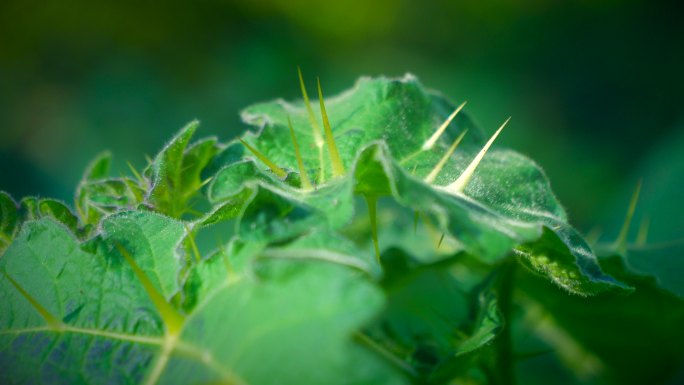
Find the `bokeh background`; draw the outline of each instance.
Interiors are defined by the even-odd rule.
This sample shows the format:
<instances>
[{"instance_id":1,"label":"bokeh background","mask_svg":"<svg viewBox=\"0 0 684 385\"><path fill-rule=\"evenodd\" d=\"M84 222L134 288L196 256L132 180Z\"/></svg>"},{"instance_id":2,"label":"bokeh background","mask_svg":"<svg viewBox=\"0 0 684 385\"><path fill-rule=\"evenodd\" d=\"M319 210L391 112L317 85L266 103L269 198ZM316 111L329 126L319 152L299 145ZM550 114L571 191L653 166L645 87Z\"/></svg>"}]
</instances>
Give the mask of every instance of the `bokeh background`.
<instances>
[{"instance_id":1,"label":"bokeh background","mask_svg":"<svg viewBox=\"0 0 684 385\"><path fill-rule=\"evenodd\" d=\"M584 231L612 220L627 203L630 190L643 176L646 206L669 200L673 206L661 209L664 219L652 222L676 236L681 229L666 224L674 209L682 209L684 162L684 15L678 1L554 1L532 0L453 1L365 0L337 1L303 0L147 1L25 0L0 3L0 187L17 198L25 195L54 196L69 202L87 161L105 148L114 151L118 172L126 173L126 160L141 168L145 154L153 155L171 135L192 118L202 120L201 134L233 138L246 127L239 120L238 110L252 103L278 97L299 98L295 66L301 65L310 84L320 75L328 96L350 87L359 75L400 75L411 71L429 88L441 90L455 102L469 100L467 111L490 133L510 114L514 118L498 143L527 154L542 165L575 224Z\"/></svg>"}]
</instances>

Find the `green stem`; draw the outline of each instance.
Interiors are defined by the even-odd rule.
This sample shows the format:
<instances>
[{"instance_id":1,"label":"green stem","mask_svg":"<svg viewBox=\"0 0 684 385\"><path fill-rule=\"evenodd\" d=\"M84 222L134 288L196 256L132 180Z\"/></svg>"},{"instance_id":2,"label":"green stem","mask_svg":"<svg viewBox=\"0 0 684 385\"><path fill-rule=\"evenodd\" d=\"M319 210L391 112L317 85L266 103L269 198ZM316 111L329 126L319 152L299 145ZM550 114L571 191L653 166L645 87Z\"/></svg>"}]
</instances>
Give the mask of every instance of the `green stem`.
<instances>
[{"instance_id":1,"label":"green stem","mask_svg":"<svg viewBox=\"0 0 684 385\"><path fill-rule=\"evenodd\" d=\"M512 319L512 298L514 287L516 260L510 260L504 263L497 288L497 292L498 306L505 322L504 326L500 334L496 340L495 383L498 385L515 385L514 360L514 356L512 342L511 323Z\"/></svg>"}]
</instances>

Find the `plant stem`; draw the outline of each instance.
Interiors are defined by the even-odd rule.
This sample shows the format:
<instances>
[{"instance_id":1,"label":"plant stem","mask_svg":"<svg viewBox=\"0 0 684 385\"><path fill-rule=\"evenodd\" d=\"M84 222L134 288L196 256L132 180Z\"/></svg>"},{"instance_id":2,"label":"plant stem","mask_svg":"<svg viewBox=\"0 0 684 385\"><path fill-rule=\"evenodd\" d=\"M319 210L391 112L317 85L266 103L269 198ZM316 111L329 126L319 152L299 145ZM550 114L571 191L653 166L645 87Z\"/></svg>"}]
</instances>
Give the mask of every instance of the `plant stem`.
<instances>
[{"instance_id":1,"label":"plant stem","mask_svg":"<svg viewBox=\"0 0 684 385\"><path fill-rule=\"evenodd\" d=\"M514 281L516 262L512 259L504 263L497 287L498 306L505 322L504 326L496 341L495 382L499 385L515 385L514 360L511 329L512 313L512 298L514 287Z\"/></svg>"}]
</instances>

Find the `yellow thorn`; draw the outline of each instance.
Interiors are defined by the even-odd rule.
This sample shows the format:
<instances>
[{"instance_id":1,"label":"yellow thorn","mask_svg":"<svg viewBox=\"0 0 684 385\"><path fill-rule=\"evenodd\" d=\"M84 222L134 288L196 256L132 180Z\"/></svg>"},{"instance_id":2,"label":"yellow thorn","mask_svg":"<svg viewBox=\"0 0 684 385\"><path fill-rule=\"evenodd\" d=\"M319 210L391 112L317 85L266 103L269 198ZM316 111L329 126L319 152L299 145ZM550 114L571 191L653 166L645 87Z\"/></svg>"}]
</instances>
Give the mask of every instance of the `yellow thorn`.
<instances>
[{"instance_id":1,"label":"yellow thorn","mask_svg":"<svg viewBox=\"0 0 684 385\"><path fill-rule=\"evenodd\" d=\"M619 250L623 251L626 246L629 230L631 223L636 207L641 188L642 182L641 179L637 184L636 188L632 196L626 216L622 227L618 237L615 242L615 247Z\"/></svg>"},{"instance_id":2,"label":"yellow thorn","mask_svg":"<svg viewBox=\"0 0 684 385\"><path fill-rule=\"evenodd\" d=\"M446 190L452 193L462 193L484 156L500 133L510 120L510 116L492 136L476 156L459 177L456 181L447 186Z\"/></svg>"},{"instance_id":3,"label":"yellow thorn","mask_svg":"<svg viewBox=\"0 0 684 385\"><path fill-rule=\"evenodd\" d=\"M321 131L320 127L317 122L307 93L302 74L300 67L298 65L298 73L301 91L307 111L310 124L312 128L315 145L318 147L323 147L324 141Z\"/></svg>"},{"instance_id":4,"label":"yellow thorn","mask_svg":"<svg viewBox=\"0 0 684 385\"><path fill-rule=\"evenodd\" d=\"M423 145L421 149L423 151L430 150L435 144L440 137L444 132L451 122L460 111L466 104L468 102L464 102L454 110L454 111Z\"/></svg>"},{"instance_id":5,"label":"yellow thorn","mask_svg":"<svg viewBox=\"0 0 684 385\"><path fill-rule=\"evenodd\" d=\"M371 228L371 236L373 241L376 258L378 263L381 264L380 258L379 243L378 239L377 226L377 198L374 196L364 195L367 204Z\"/></svg>"},{"instance_id":6,"label":"yellow thorn","mask_svg":"<svg viewBox=\"0 0 684 385\"><path fill-rule=\"evenodd\" d=\"M649 230L650 226L650 219L648 218L644 218L641 223L637 237L636 242L637 246L644 246L646 243Z\"/></svg>"},{"instance_id":7,"label":"yellow thorn","mask_svg":"<svg viewBox=\"0 0 684 385\"><path fill-rule=\"evenodd\" d=\"M435 179L438 175L463 138L467 132L467 130L465 130L456 138L451 146L445 154L440 160L430 173L425 177L424 181L429 184L433 183Z\"/></svg>"},{"instance_id":8,"label":"yellow thorn","mask_svg":"<svg viewBox=\"0 0 684 385\"><path fill-rule=\"evenodd\" d=\"M345 170L335 143L331 127L326 111L321 87L320 83L320 79L317 79L319 99L320 106L326 139L328 146L329 154L331 159L334 177L342 176L344 174Z\"/></svg>"},{"instance_id":9,"label":"yellow thorn","mask_svg":"<svg viewBox=\"0 0 684 385\"><path fill-rule=\"evenodd\" d=\"M323 149L325 142L322 135L320 126L319 126L314 114L306 89L300 67L297 66L301 91L307 111L308 117L312 130L315 145L318 149L320 170L319 183L324 183L325 179L325 162Z\"/></svg>"},{"instance_id":10,"label":"yellow thorn","mask_svg":"<svg viewBox=\"0 0 684 385\"><path fill-rule=\"evenodd\" d=\"M238 140L254 155L273 171L278 177L283 178L287 175L286 171L279 167L274 163L270 160L263 154L240 138Z\"/></svg>"},{"instance_id":11,"label":"yellow thorn","mask_svg":"<svg viewBox=\"0 0 684 385\"><path fill-rule=\"evenodd\" d=\"M292 141L294 146L296 158L300 172L301 185L304 190L311 190L312 186L307 174L301 155L297 140L295 134L289 115L288 118L288 123Z\"/></svg>"}]
</instances>

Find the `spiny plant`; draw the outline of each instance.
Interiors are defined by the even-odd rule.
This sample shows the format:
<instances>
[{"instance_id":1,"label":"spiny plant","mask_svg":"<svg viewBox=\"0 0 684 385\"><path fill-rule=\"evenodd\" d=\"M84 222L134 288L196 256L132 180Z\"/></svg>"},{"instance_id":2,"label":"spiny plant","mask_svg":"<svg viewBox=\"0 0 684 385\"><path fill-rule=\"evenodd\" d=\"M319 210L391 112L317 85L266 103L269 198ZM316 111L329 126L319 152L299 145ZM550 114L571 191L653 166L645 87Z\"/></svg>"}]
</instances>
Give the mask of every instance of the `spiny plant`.
<instances>
[{"instance_id":1,"label":"spiny plant","mask_svg":"<svg viewBox=\"0 0 684 385\"><path fill-rule=\"evenodd\" d=\"M313 107L299 71L302 100L292 103L281 100L249 106L241 116L254 130L224 144L212 137L190 143L199 123L187 124L139 173L131 166L131 176L110 177L111 155L104 152L89 165L77 189L74 210L58 200L28 197L17 203L6 193L0 194L0 296L0 382L4 384L216 384L489 384L534 383L550 364L573 381L590 380L599 383L665 383L682 364L684 345L628 350L622 338L641 345L683 341L682 282L658 262L657 252L643 246L645 235L635 245L627 243L627 229L615 243L597 248L601 258L569 223L542 170L524 155L491 146L508 120L488 139L463 111L409 75L399 79L362 77L352 89L326 101L318 82L318 108ZM666 320L652 315L667 311Z\"/></svg>"}]
</instances>

